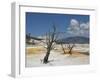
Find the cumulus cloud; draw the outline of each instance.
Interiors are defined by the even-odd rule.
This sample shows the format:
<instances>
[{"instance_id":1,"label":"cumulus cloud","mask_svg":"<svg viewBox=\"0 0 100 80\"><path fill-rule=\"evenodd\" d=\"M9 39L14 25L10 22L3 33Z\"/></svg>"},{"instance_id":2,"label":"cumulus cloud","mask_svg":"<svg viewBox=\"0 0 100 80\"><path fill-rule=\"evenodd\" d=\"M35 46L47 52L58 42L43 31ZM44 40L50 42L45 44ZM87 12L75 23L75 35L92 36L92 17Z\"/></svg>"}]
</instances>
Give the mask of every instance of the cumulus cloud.
<instances>
[{"instance_id":1,"label":"cumulus cloud","mask_svg":"<svg viewBox=\"0 0 100 80\"><path fill-rule=\"evenodd\" d=\"M80 28L85 30L89 30L89 23L87 22L88 23L84 23L80 24Z\"/></svg>"},{"instance_id":2,"label":"cumulus cloud","mask_svg":"<svg viewBox=\"0 0 100 80\"><path fill-rule=\"evenodd\" d=\"M89 22L87 22L79 23L79 21L75 19L71 19L70 21L70 25L67 29L68 34L75 36L87 36L88 38L89 34Z\"/></svg>"},{"instance_id":3,"label":"cumulus cloud","mask_svg":"<svg viewBox=\"0 0 100 80\"><path fill-rule=\"evenodd\" d=\"M79 23L76 19L72 19L70 22L70 26L73 31L78 30L79 30Z\"/></svg>"}]
</instances>

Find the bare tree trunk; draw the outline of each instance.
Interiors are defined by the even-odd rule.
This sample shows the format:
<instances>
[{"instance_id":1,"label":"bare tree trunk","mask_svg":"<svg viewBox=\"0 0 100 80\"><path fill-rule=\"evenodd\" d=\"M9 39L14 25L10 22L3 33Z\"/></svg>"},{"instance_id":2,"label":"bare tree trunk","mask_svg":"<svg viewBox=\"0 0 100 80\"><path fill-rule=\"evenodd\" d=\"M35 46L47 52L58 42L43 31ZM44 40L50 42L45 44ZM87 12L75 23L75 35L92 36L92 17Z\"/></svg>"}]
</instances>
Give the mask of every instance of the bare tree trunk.
<instances>
[{"instance_id":1,"label":"bare tree trunk","mask_svg":"<svg viewBox=\"0 0 100 80\"><path fill-rule=\"evenodd\" d=\"M73 45L71 47L70 43L68 47L69 51L68 53L71 55L72 55L72 50L75 46L75 44L71 44Z\"/></svg>"},{"instance_id":2,"label":"bare tree trunk","mask_svg":"<svg viewBox=\"0 0 100 80\"><path fill-rule=\"evenodd\" d=\"M72 48L70 48L68 53L71 55L72 55Z\"/></svg>"},{"instance_id":3,"label":"bare tree trunk","mask_svg":"<svg viewBox=\"0 0 100 80\"><path fill-rule=\"evenodd\" d=\"M44 58L43 63L45 63L45 64L49 62L50 61L48 61L51 49L51 47L52 43L48 46L47 51L47 52Z\"/></svg>"},{"instance_id":4,"label":"bare tree trunk","mask_svg":"<svg viewBox=\"0 0 100 80\"><path fill-rule=\"evenodd\" d=\"M45 63L45 64L49 62L48 59L50 54L50 50L48 50L44 58L43 63Z\"/></svg>"},{"instance_id":5,"label":"bare tree trunk","mask_svg":"<svg viewBox=\"0 0 100 80\"><path fill-rule=\"evenodd\" d=\"M62 42L61 44L62 49L64 53L65 54L66 54L65 47L64 49Z\"/></svg>"},{"instance_id":6,"label":"bare tree trunk","mask_svg":"<svg viewBox=\"0 0 100 80\"><path fill-rule=\"evenodd\" d=\"M47 48L47 52L43 60L43 64L44 62L45 64L49 62L48 60L50 53L53 48L53 43L55 42L56 38L56 33L55 35L56 29L55 25L54 27L53 25L53 30L52 34L49 30L49 35L46 35L46 40Z\"/></svg>"}]
</instances>

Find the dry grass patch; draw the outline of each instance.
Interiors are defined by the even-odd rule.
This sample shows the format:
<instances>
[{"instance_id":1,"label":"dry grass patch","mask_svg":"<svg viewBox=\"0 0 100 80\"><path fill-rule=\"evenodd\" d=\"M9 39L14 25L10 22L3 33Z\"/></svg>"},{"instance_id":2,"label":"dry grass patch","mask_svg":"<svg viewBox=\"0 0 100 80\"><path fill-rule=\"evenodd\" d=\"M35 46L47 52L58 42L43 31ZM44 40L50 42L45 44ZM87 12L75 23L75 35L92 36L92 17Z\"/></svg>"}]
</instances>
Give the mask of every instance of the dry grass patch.
<instances>
[{"instance_id":1,"label":"dry grass patch","mask_svg":"<svg viewBox=\"0 0 100 80\"><path fill-rule=\"evenodd\" d=\"M32 48L26 48L26 54L31 54L42 53L40 52L45 50L41 47L34 47Z\"/></svg>"},{"instance_id":2,"label":"dry grass patch","mask_svg":"<svg viewBox=\"0 0 100 80\"><path fill-rule=\"evenodd\" d=\"M72 51L72 55L70 56L76 57L80 57L87 56L87 55L78 51Z\"/></svg>"}]
</instances>

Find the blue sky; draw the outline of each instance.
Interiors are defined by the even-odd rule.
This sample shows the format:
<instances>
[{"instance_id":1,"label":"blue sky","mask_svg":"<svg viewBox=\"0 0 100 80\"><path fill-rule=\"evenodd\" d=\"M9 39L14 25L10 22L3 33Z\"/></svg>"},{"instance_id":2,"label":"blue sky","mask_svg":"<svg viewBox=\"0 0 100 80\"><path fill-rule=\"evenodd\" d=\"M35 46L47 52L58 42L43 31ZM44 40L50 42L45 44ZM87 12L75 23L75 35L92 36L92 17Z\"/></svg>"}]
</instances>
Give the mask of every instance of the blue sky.
<instances>
[{"instance_id":1,"label":"blue sky","mask_svg":"<svg viewBox=\"0 0 100 80\"><path fill-rule=\"evenodd\" d=\"M49 29L52 29L53 22L57 28L57 31L60 32L67 32L67 28L70 27L71 21L73 18L75 22L75 19L77 23L78 22L80 24L85 23L83 24L88 23L89 23L89 15L81 15L67 14L59 14L45 13L40 13L26 12L26 34L31 33L32 36L39 36L44 35L47 31L48 33Z\"/></svg>"}]
</instances>

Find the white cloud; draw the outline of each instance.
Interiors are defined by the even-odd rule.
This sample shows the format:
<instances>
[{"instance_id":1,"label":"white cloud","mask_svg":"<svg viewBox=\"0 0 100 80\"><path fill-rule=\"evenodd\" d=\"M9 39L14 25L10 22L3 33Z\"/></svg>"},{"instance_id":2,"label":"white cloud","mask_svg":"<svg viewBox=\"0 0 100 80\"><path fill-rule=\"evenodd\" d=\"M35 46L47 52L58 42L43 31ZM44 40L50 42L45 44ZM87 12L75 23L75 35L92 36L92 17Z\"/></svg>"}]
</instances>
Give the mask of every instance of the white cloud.
<instances>
[{"instance_id":1,"label":"white cloud","mask_svg":"<svg viewBox=\"0 0 100 80\"><path fill-rule=\"evenodd\" d=\"M84 23L86 22L80 23L79 22L79 21L75 19L71 19L70 21L70 25L67 29L67 33L68 33L73 36L84 36L88 37L89 35L89 22Z\"/></svg>"},{"instance_id":2,"label":"white cloud","mask_svg":"<svg viewBox=\"0 0 100 80\"><path fill-rule=\"evenodd\" d=\"M89 28L89 23L87 22L88 23L84 23L80 24L80 28L86 30L90 29Z\"/></svg>"},{"instance_id":3,"label":"white cloud","mask_svg":"<svg viewBox=\"0 0 100 80\"><path fill-rule=\"evenodd\" d=\"M70 22L70 27L73 31L78 30L79 30L79 23L76 19L72 19Z\"/></svg>"}]
</instances>

